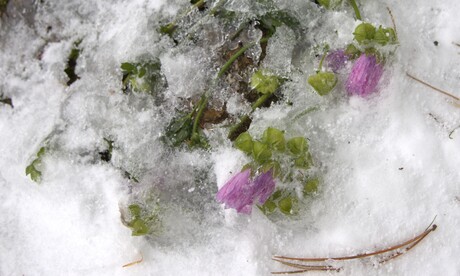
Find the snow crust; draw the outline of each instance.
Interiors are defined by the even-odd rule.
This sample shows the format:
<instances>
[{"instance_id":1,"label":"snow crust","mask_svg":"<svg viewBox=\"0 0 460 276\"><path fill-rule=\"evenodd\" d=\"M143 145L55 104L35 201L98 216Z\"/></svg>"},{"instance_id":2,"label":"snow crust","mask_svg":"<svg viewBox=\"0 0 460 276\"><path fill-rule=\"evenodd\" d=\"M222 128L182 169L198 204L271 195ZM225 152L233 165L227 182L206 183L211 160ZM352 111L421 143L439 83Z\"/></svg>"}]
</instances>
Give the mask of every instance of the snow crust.
<instances>
[{"instance_id":1,"label":"snow crust","mask_svg":"<svg viewBox=\"0 0 460 276\"><path fill-rule=\"evenodd\" d=\"M277 127L290 133L308 137L312 154L319 165L322 181L317 194L297 219L272 222L254 208L252 216L237 215L233 210L224 210L215 200L215 193L247 160L225 139L214 143L211 152L181 150L172 152L164 147L160 137L181 97L196 97L216 71L204 46L197 46L184 53L171 51L172 41L156 32L159 20L166 21L189 5L188 1L137 0L133 1L49 1L42 6L19 1L28 7L0 22L0 92L12 99L14 107L0 104L0 275L265 275L283 268L271 260L272 255L317 256L352 255L387 247L403 241L424 230L435 216L438 229L407 254L379 267L365 261L350 261L338 275L460 275L460 233L460 129L449 138L449 132L460 124L460 107L445 97L406 77L406 71L459 96L460 64L460 40L459 1L360 1L365 19L377 24L392 26L386 8L390 7L395 17L400 45L374 97L367 99L346 96L340 85L333 94L320 98L305 83L315 67L311 58L293 55L292 34L288 28L280 28L271 41L264 64L282 75L292 74L294 80L282 87L284 95L295 104L290 108L279 103L271 108L256 110L250 132L259 136L267 126ZM127 96L120 91L120 63L140 57L159 56L169 85L166 97L171 99L169 104L159 107L150 96ZM304 24L311 26L311 41L327 41L333 48L345 45L357 23L342 11L326 12L300 1L276 2L306 15ZM121 223L119 207L152 191L153 187L167 207L162 211L164 233L155 237L133 237L130 230ZM43 159L43 181L39 184L32 182L23 171L49 136L54 147ZM67 88L64 67L73 44L82 37L82 52L75 71L81 78ZM98 152L104 149L104 136L116 141L111 164L97 161ZM231 10L246 11L251 10L251 1L231 1ZM230 111L248 110L236 97L228 102ZM123 176L124 170L143 176L135 185ZM207 131L210 137L226 137L219 129ZM311 107L319 109L293 120L294 116ZM124 268L125 264L142 257L142 263ZM196 181L206 174L211 181Z\"/></svg>"}]
</instances>

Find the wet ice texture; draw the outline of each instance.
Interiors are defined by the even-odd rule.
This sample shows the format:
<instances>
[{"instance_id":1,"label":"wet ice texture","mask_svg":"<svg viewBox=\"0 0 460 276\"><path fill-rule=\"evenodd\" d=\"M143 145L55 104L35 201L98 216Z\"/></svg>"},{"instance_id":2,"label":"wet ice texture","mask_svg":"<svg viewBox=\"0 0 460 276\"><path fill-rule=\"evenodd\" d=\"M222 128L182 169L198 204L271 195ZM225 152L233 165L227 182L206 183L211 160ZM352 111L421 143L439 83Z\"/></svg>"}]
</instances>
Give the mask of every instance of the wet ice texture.
<instances>
[{"instance_id":1,"label":"wet ice texture","mask_svg":"<svg viewBox=\"0 0 460 276\"><path fill-rule=\"evenodd\" d=\"M380 267L360 262L350 262L339 275L458 275L460 271L459 254L460 201L459 170L460 131L448 137L449 132L460 124L459 108L444 97L405 77L407 71L453 93L458 93L460 49L451 42L460 42L458 14L459 4L453 0L440 3L425 0L414 3L397 1L363 2L362 15L373 24L392 25L385 6L392 8L401 45L386 69L377 94L369 99L346 96L343 85L322 99L306 85L306 77L313 72L318 60L311 57L310 45L328 42L333 49L349 43L355 24L350 11L326 12L305 1L276 1L279 5L304 15L303 25L309 32L304 47L291 45L292 32L282 27L270 42L263 66L284 74L289 73L292 79L281 88L286 100L295 103L288 108L283 100L271 108L256 111L250 132L259 134L268 126L284 129L293 135L309 137L311 151L323 177L319 194L313 198L300 218L273 223L255 209L251 217L241 217L231 210L224 210L215 200L215 192L247 161L223 138L227 132L218 129L210 132L219 141L211 152L170 151L158 140L182 98L198 95L216 71L204 44L186 46L187 51L170 51L173 42L157 33L158 19L171 19L186 1L47 1L27 7L21 16L21 6L33 1L11 1L18 5L9 9L10 19L0 22L0 93L13 99L14 108L0 104L0 275L254 275L264 275L281 268L270 260L271 255L325 256L354 254L391 245L411 237L425 228L436 214L439 228L408 254ZM159 107L150 96L121 94L119 63L160 55L168 82L167 101ZM121 223L119 208L134 199L142 200L150 193L158 194L164 205L162 236L148 238L136 237ZM51 149L44 159L43 181L38 186L25 176L24 170L48 136ZM75 71L81 78L70 87L66 86L65 63L74 42L82 38L83 50ZM98 154L105 146L103 138L116 140L111 163L100 162ZM232 10L250 13L258 9L253 1L229 1ZM139 184L130 183L124 176L124 170L139 176ZM144 256L142 264L127 268L121 266L138 258ZM244 110L239 99L233 99L234 110ZM217 49L221 40L215 38L208 46ZM313 113L297 116L310 107L317 107Z\"/></svg>"}]
</instances>

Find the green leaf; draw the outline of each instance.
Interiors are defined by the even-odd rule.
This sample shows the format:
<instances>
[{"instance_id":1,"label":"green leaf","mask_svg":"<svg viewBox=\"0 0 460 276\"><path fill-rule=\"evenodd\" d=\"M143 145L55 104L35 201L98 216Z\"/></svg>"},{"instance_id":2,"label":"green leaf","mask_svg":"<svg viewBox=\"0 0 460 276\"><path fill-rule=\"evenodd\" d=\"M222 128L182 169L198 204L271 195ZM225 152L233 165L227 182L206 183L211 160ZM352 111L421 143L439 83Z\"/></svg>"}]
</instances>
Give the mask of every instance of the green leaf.
<instances>
[{"instance_id":1,"label":"green leaf","mask_svg":"<svg viewBox=\"0 0 460 276\"><path fill-rule=\"evenodd\" d=\"M276 209L277 207L276 203L270 200L268 200L261 206L259 206L259 209L266 215L273 213Z\"/></svg>"},{"instance_id":2,"label":"green leaf","mask_svg":"<svg viewBox=\"0 0 460 276\"><path fill-rule=\"evenodd\" d=\"M128 206L128 208L130 212L132 217L135 218L139 218L141 215L141 209L139 205L135 204L132 204Z\"/></svg>"},{"instance_id":3,"label":"green leaf","mask_svg":"<svg viewBox=\"0 0 460 276\"><path fill-rule=\"evenodd\" d=\"M276 178L281 174L281 167L279 162L272 160L270 160L262 166L261 170L263 171L261 172L266 172L271 170L272 172L273 177Z\"/></svg>"},{"instance_id":4,"label":"green leaf","mask_svg":"<svg viewBox=\"0 0 460 276\"><path fill-rule=\"evenodd\" d=\"M296 200L295 198L291 196L289 196L282 198L278 203L278 207L281 212L286 215L291 215L295 214L294 207L293 209L295 202L296 204Z\"/></svg>"},{"instance_id":5,"label":"green leaf","mask_svg":"<svg viewBox=\"0 0 460 276\"><path fill-rule=\"evenodd\" d=\"M166 140L169 144L173 146L177 146L181 145L185 141L190 139L192 135L193 125L193 121L190 116L191 115L187 115L173 120L169 125L166 130L165 136Z\"/></svg>"},{"instance_id":6,"label":"green leaf","mask_svg":"<svg viewBox=\"0 0 460 276\"><path fill-rule=\"evenodd\" d=\"M374 26L368 23L362 23L356 27L354 33L354 39L360 44L366 44L370 42L374 39L376 32L376 30Z\"/></svg>"},{"instance_id":7,"label":"green leaf","mask_svg":"<svg viewBox=\"0 0 460 276\"><path fill-rule=\"evenodd\" d=\"M254 141L253 146L253 154L254 160L260 164L264 164L266 162L271 158L272 154L271 150L269 149L268 145L258 141Z\"/></svg>"},{"instance_id":8,"label":"green leaf","mask_svg":"<svg viewBox=\"0 0 460 276\"><path fill-rule=\"evenodd\" d=\"M164 25L160 27L159 32L160 30L160 33L170 36L172 36L172 35L177 28L177 27L174 23L171 23Z\"/></svg>"},{"instance_id":9,"label":"green leaf","mask_svg":"<svg viewBox=\"0 0 460 276\"><path fill-rule=\"evenodd\" d=\"M322 6L328 9L330 8L330 0L319 0L316 2Z\"/></svg>"},{"instance_id":10,"label":"green leaf","mask_svg":"<svg viewBox=\"0 0 460 276\"><path fill-rule=\"evenodd\" d=\"M377 31L376 31L374 39L377 43L383 46L387 45L388 43L393 44L397 42L396 34L395 33L394 29L390 28L382 28L382 26L381 25Z\"/></svg>"},{"instance_id":11,"label":"green leaf","mask_svg":"<svg viewBox=\"0 0 460 276\"><path fill-rule=\"evenodd\" d=\"M290 11L284 10L276 10L274 11L265 13L256 20L260 23L259 24L258 28L262 30L265 38L270 38L276 32L276 28L282 26L283 24L294 31L296 33L296 37L302 35L301 22L293 15L292 15Z\"/></svg>"},{"instance_id":12,"label":"green leaf","mask_svg":"<svg viewBox=\"0 0 460 276\"><path fill-rule=\"evenodd\" d=\"M272 94L277 90L280 85L280 81L278 77L274 75L270 75L266 73L266 72L262 70L258 70L252 75L251 80L251 88L254 89L260 93L265 94Z\"/></svg>"},{"instance_id":13,"label":"green leaf","mask_svg":"<svg viewBox=\"0 0 460 276\"><path fill-rule=\"evenodd\" d=\"M346 55L350 57L350 59L354 59L358 58L361 54L361 52L355 45L351 44L349 44L346 49L345 52Z\"/></svg>"},{"instance_id":14,"label":"green leaf","mask_svg":"<svg viewBox=\"0 0 460 276\"><path fill-rule=\"evenodd\" d=\"M311 159L311 156L307 153L308 154L304 154L294 159L294 166L298 168L306 169L310 168L313 163Z\"/></svg>"},{"instance_id":15,"label":"green leaf","mask_svg":"<svg viewBox=\"0 0 460 276\"><path fill-rule=\"evenodd\" d=\"M275 128L269 127L264 131L262 138L262 142L268 145L273 149L274 149L278 151L284 151L285 149L285 145L286 143L283 131L282 131Z\"/></svg>"},{"instance_id":16,"label":"green leaf","mask_svg":"<svg viewBox=\"0 0 460 276\"><path fill-rule=\"evenodd\" d=\"M35 182L39 182L41 179L41 172L36 169L34 162L33 163L26 167L26 176L30 175L31 180L33 180Z\"/></svg>"},{"instance_id":17,"label":"green leaf","mask_svg":"<svg viewBox=\"0 0 460 276\"><path fill-rule=\"evenodd\" d=\"M123 73L123 77L122 82L124 91L131 91L137 93L148 93L154 95L158 94L161 91L167 86L166 80L164 76L161 71L161 63L157 58L151 61L146 63L122 63L121 68Z\"/></svg>"},{"instance_id":18,"label":"green leaf","mask_svg":"<svg viewBox=\"0 0 460 276\"><path fill-rule=\"evenodd\" d=\"M319 181L316 177L315 179L311 179L306 182L303 189L303 195L306 196L317 192L318 187L319 183Z\"/></svg>"},{"instance_id":19,"label":"green leaf","mask_svg":"<svg viewBox=\"0 0 460 276\"><path fill-rule=\"evenodd\" d=\"M337 82L337 78L335 74L331 72L320 72L314 75L313 75L308 78L308 82L314 89L319 95L323 96L327 94L336 86Z\"/></svg>"},{"instance_id":20,"label":"green leaf","mask_svg":"<svg viewBox=\"0 0 460 276\"><path fill-rule=\"evenodd\" d=\"M287 145L287 149L288 147L290 153L296 156L305 154L308 150L308 143L306 138L302 137L295 137L288 140Z\"/></svg>"},{"instance_id":21,"label":"green leaf","mask_svg":"<svg viewBox=\"0 0 460 276\"><path fill-rule=\"evenodd\" d=\"M27 166L25 170L26 176L30 176L31 180L32 180L37 183L41 181L41 177L42 175L41 171L39 171L37 167L40 166L41 162L41 159L45 153L46 150L45 147L41 147L37 153L36 155L36 159L33 160L29 166Z\"/></svg>"},{"instance_id":22,"label":"green leaf","mask_svg":"<svg viewBox=\"0 0 460 276\"><path fill-rule=\"evenodd\" d=\"M121 66L120 66L122 70L126 73L136 73L137 71L137 66L131 63L122 63Z\"/></svg>"},{"instance_id":23,"label":"green leaf","mask_svg":"<svg viewBox=\"0 0 460 276\"><path fill-rule=\"evenodd\" d=\"M146 235L148 234L150 229L142 219L138 218L139 219L134 219L129 225L132 230L132 236L139 236Z\"/></svg>"},{"instance_id":24,"label":"green leaf","mask_svg":"<svg viewBox=\"0 0 460 276\"><path fill-rule=\"evenodd\" d=\"M65 67L64 71L67 75L69 79L67 82L68 87L69 86L73 83L80 78L77 74L76 76L75 70L77 63L77 58L78 60L80 54L80 50L78 47L81 42L82 41L78 41L74 43L74 47L71 51L68 57L66 68Z\"/></svg>"},{"instance_id":25,"label":"green leaf","mask_svg":"<svg viewBox=\"0 0 460 276\"><path fill-rule=\"evenodd\" d=\"M237 138L234 143L236 148L248 154L251 154L253 150L253 140L251 136L248 132L242 132Z\"/></svg>"}]
</instances>

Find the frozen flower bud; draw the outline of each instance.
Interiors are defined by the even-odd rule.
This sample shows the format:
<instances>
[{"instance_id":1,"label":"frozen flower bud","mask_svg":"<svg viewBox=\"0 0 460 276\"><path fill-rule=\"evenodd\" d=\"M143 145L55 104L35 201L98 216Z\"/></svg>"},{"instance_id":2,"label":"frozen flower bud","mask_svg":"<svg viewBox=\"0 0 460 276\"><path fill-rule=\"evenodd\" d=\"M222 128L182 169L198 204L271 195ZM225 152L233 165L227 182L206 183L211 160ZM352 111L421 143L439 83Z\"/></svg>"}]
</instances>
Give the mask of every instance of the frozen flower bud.
<instances>
[{"instance_id":1,"label":"frozen flower bud","mask_svg":"<svg viewBox=\"0 0 460 276\"><path fill-rule=\"evenodd\" d=\"M348 62L348 57L345 52L345 51L341 49L330 52L327 56L326 59L327 65L332 71L336 73L340 70L345 67L347 60Z\"/></svg>"},{"instance_id":2,"label":"frozen flower bud","mask_svg":"<svg viewBox=\"0 0 460 276\"><path fill-rule=\"evenodd\" d=\"M383 73L383 65L377 62L377 60L375 56L371 54L361 54L354 64L351 71L346 84L346 89L348 94L352 95L367 96L374 91Z\"/></svg>"},{"instance_id":3,"label":"frozen flower bud","mask_svg":"<svg viewBox=\"0 0 460 276\"><path fill-rule=\"evenodd\" d=\"M262 205L267 200L274 191L275 185L271 170L256 177L254 181L250 181L250 174L251 170L249 169L239 173L230 179L217 193L216 197L219 202L224 203L226 208L231 208L236 209L238 213L250 214L252 210L252 204L256 201Z\"/></svg>"},{"instance_id":4,"label":"frozen flower bud","mask_svg":"<svg viewBox=\"0 0 460 276\"><path fill-rule=\"evenodd\" d=\"M251 170L248 169L237 174L228 181L218 192L216 196L217 201L225 204L225 208L232 208L237 210L237 212L242 213L250 214L251 212L253 200L252 199L252 189L250 177Z\"/></svg>"},{"instance_id":5,"label":"frozen flower bud","mask_svg":"<svg viewBox=\"0 0 460 276\"><path fill-rule=\"evenodd\" d=\"M268 172L263 173L255 178L253 185L253 195L254 199L258 198L258 203L260 204L264 204L268 198L272 195L275 189L275 182L274 182L272 170L266 171Z\"/></svg>"}]
</instances>

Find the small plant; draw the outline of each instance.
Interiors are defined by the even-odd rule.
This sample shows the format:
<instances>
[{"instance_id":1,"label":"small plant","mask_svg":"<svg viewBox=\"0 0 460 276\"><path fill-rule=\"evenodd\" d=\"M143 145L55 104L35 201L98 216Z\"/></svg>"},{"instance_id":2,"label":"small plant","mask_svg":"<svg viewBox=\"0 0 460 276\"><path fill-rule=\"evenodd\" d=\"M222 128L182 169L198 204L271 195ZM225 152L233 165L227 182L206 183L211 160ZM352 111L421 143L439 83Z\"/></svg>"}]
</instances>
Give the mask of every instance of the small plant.
<instances>
[{"instance_id":1,"label":"small plant","mask_svg":"<svg viewBox=\"0 0 460 276\"><path fill-rule=\"evenodd\" d=\"M44 155L46 151L45 147L41 147L38 152L37 151L36 157L31 163L29 166L27 166L25 170L26 176L30 176L31 180L35 181L37 183L41 181L41 178L42 174L40 170L43 155Z\"/></svg>"}]
</instances>

